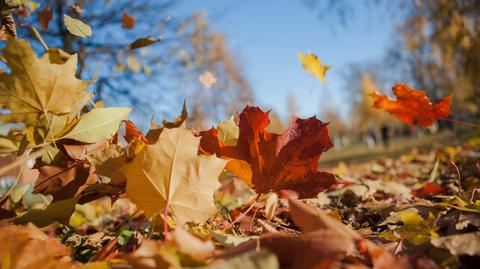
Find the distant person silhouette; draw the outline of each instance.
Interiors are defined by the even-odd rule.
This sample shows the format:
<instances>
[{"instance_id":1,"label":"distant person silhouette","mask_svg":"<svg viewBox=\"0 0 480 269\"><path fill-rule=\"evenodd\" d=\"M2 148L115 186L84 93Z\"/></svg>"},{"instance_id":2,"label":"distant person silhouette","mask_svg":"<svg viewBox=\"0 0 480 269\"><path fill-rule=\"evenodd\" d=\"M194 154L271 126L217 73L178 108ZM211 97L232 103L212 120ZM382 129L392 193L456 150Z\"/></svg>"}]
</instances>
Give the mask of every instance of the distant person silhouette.
<instances>
[{"instance_id":1,"label":"distant person silhouette","mask_svg":"<svg viewBox=\"0 0 480 269\"><path fill-rule=\"evenodd\" d=\"M388 148L389 144L389 129L388 125L384 124L381 128L381 135L383 144L385 148Z\"/></svg>"}]
</instances>

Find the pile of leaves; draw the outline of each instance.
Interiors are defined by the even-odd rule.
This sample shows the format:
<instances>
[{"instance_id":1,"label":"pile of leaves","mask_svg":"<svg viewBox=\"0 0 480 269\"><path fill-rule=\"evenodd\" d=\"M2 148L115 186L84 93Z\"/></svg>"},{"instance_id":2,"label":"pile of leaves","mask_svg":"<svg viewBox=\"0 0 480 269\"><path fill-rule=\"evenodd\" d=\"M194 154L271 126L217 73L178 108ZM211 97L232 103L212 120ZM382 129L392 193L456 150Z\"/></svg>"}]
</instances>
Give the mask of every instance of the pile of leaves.
<instances>
[{"instance_id":1,"label":"pile of leaves","mask_svg":"<svg viewBox=\"0 0 480 269\"><path fill-rule=\"evenodd\" d=\"M0 268L402 268L471 268L480 257L480 202L476 189L479 184L479 140L472 140L463 147L439 149L424 153L415 152L397 159L382 159L376 162L351 167L341 164L331 171L318 171L320 155L332 147L327 124L316 118L292 118L289 127L281 134L268 133L269 113L248 104L242 112L208 130L192 130L185 127L188 116L185 104L181 113L176 119L158 124L153 122L145 135L127 118L131 108L99 107L91 101L92 93L86 88L93 83L75 78L77 58L58 49L48 49L39 59L26 41L9 38L0 58L9 69L0 72L0 121L12 125L8 134L0 137L0 152L11 159L0 171L4 190L0 200ZM388 111L407 123L427 126L449 115L450 97L432 106L423 92L398 83L393 89L399 100L394 101L374 92L375 106ZM302 54L305 68L315 68L309 73L323 77L328 68L320 68L318 58Z\"/></svg>"}]
</instances>

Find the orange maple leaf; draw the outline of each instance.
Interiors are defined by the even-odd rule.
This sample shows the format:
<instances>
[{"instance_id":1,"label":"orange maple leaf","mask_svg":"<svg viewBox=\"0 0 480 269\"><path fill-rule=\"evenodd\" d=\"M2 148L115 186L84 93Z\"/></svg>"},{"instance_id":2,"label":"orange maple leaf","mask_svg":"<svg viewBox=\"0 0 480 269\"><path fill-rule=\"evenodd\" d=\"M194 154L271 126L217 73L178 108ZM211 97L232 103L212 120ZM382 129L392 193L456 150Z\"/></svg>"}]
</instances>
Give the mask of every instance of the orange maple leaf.
<instances>
[{"instance_id":1,"label":"orange maple leaf","mask_svg":"<svg viewBox=\"0 0 480 269\"><path fill-rule=\"evenodd\" d=\"M333 146L328 134L327 125L314 117L304 119L293 117L288 128L283 134L273 134L264 130L270 123L269 112L263 112L260 108L247 105L239 116L239 128L240 132L236 146L228 146L218 139L217 130L213 128L199 133L201 137L200 146L200 151L224 157L242 160L250 164L252 171L252 181L248 183L259 193L266 193L270 191L285 190L294 190L303 198L315 196L319 192L331 186L337 182L337 178L333 174L318 170L318 161L321 154Z\"/></svg>"},{"instance_id":2,"label":"orange maple leaf","mask_svg":"<svg viewBox=\"0 0 480 269\"><path fill-rule=\"evenodd\" d=\"M124 137L128 144L129 142L135 138L133 137L138 137L142 142L146 144L150 144L150 142L144 137L143 133L139 130L138 129L132 121L128 120L124 120L123 122L125 123L125 133Z\"/></svg>"},{"instance_id":3,"label":"orange maple leaf","mask_svg":"<svg viewBox=\"0 0 480 269\"><path fill-rule=\"evenodd\" d=\"M417 124L426 127L432 125L435 120L444 118L451 114L450 107L451 99L451 95L444 98L435 104L432 104L424 91L416 90L403 83L398 83L391 89L397 98L397 100L390 100L387 95L382 95L376 92L371 94L374 100L373 107L385 110L400 120L410 125Z\"/></svg>"}]
</instances>

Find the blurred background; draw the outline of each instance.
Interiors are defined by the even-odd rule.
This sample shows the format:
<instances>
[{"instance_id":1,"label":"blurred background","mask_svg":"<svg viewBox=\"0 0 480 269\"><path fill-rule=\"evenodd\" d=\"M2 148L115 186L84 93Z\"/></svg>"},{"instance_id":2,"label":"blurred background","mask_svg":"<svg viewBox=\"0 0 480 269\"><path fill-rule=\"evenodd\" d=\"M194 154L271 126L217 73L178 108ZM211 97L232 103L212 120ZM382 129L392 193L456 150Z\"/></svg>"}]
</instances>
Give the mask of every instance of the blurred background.
<instances>
[{"instance_id":1,"label":"blurred background","mask_svg":"<svg viewBox=\"0 0 480 269\"><path fill-rule=\"evenodd\" d=\"M476 0L317 0L242 0L199 0L193 1L140 0L22 0L23 6L14 13L19 37L30 40L39 53L43 49L30 30L31 26L36 27L47 44L79 55L78 77L97 81L92 88L95 93L95 101L110 105L134 106L133 120L145 131L149 126L151 115L158 121L178 115L185 98L191 115L191 127L207 128L239 112L248 103L261 106L264 110L272 109L270 131L281 132L288 124L289 118L294 115L304 117L315 115L322 120L330 123L329 127L335 146L323 159L326 163L342 160L365 158L369 155L388 152L393 154L416 147L429 146L433 143L451 143L459 128L446 123L440 123L429 129L405 126L382 111L373 110L369 94L375 90L391 94L391 87L397 82L404 82L417 89L424 89L434 102L453 92L452 109L454 119L478 123L480 94L480 1ZM297 52L311 52L317 55L323 64L332 65L324 84L304 71L297 57ZM92 27L93 35L88 38L76 38L65 29L63 14L79 19ZM143 49L130 50L126 47L134 40L149 35L161 41ZM206 71L211 72L218 81L210 88L203 86L198 77ZM51 20L46 23L41 21L51 14Z\"/></svg>"}]
</instances>

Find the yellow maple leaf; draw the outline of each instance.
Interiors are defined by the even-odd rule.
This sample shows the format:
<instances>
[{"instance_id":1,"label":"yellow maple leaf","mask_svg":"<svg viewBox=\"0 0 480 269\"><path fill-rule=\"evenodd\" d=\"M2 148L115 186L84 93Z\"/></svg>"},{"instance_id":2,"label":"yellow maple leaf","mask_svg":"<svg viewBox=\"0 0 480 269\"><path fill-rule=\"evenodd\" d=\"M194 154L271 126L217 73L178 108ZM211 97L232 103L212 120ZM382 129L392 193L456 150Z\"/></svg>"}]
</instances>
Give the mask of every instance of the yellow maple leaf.
<instances>
[{"instance_id":1,"label":"yellow maple leaf","mask_svg":"<svg viewBox=\"0 0 480 269\"><path fill-rule=\"evenodd\" d=\"M53 62L48 52L38 59L33 50L26 40L10 39L7 43L6 47L2 49L4 61L10 69L10 73L0 73L0 107L9 111L10 113L0 115L0 122L13 123L23 122L28 126L32 126L36 124L40 117L50 118L52 114L66 114L71 112L77 102L84 96L86 87L91 83L76 78L75 76L77 65L77 55L70 56L64 63Z\"/></svg>"},{"instance_id":2,"label":"yellow maple leaf","mask_svg":"<svg viewBox=\"0 0 480 269\"><path fill-rule=\"evenodd\" d=\"M190 130L181 127L172 129L164 129L156 143L151 145L145 145L143 151L136 155L133 161L125 164L121 169L127 178L127 184L126 191L127 195L148 217L161 212L167 207L169 211L173 213L178 224L182 224L188 221L194 221L203 222L215 213L216 209L213 199L214 192L220 185L218 178L228 161L213 156L197 155L200 138L193 135Z\"/></svg>"},{"instance_id":3,"label":"yellow maple leaf","mask_svg":"<svg viewBox=\"0 0 480 269\"><path fill-rule=\"evenodd\" d=\"M331 65L323 65L315 54L311 53L306 54L298 51L298 55L299 59L303 66L306 72L318 78L321 82L326 82L325 77L325 76L327 72L331 67Z\"/></svg>"}]
</instances>

